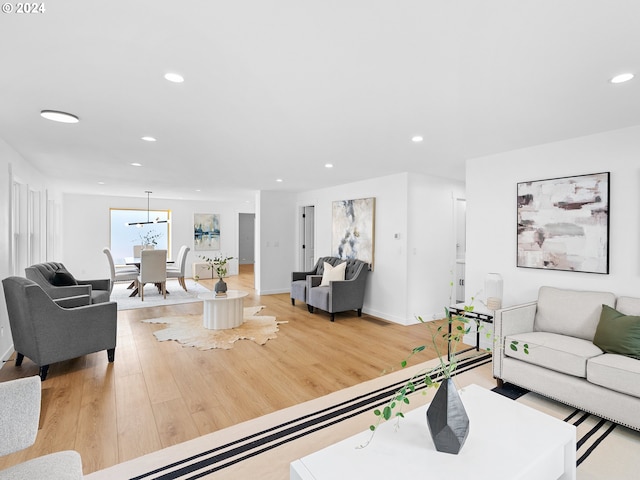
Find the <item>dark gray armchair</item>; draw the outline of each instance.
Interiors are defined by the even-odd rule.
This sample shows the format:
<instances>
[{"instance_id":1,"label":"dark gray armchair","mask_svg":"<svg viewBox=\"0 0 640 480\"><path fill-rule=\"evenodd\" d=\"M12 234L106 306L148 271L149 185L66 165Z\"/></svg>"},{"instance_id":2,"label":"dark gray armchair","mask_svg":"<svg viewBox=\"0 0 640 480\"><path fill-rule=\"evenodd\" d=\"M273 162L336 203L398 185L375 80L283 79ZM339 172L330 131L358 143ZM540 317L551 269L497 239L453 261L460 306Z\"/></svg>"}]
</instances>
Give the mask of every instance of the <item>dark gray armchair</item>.
<instances>
[{"instance_id":1,"label":"dark gray armchair","mask_svg":"<svg viewBox=\"0 0 640 480\"><path fill-rule=\"evenodd\" d=\"M333 266L346 261L345 280L339 281L331 281L328 286L320 286L323 274L307 276L307 304L310 312L313 313L315 308L328 312L333 323L336 313L351 310L357 310L357 314L361 317L367 277L369 272L369 264L359 260L337 260Z\"/></svg>"},{"instance_id":2,"label":"dark gray armchair","mask_svg":"<svg viewBox=\"0 0 640 480\"><path fill-rule=\"evenodd\" d=\"M114 361L117 327L117 302L109 302L69 308L63 308L53 301L37 283L22 277L8 277L2 281L12 337L16 354L15 366L20 366L25 356L31 359L39 368L40 378L45 381L50 364L78 357L103 350L107 350L109 363Z\"/></svg>"},{"instance_id":3,"label":"dark gray armchair","mask_svg":"<svg viewBox=\"0 0 640 480\"><path fill-rule=\"evenodd\" d=\"M25 273L26 277L41 286L44 291L54 300L68 299L74 297L88 296L90 302L77 302L73 304L66 303L70 300L62 300L61 305L67 307L105 302L109 302L111 290L111 279L87 280L79 280L75 278L68 272L63 264L58 262L48 262L37 264L25 268Z\"/></svg>"},{"instance_id":4,"label":"dark gray armchair","mask_svg":"<svg viewBox=\"0 0 640 480\"><path fill-rule=\"evenodd\" d=\"M344 260L331 256L319 258L312 270L307 272L292 272L292 276L291 293L290 293L292 305L295 305L295 300L299 300L307 303L307 277L313 275L318 275L321 277L324 271L324 262L330 263L333 267Z\"/></svg>"}]
</instances>

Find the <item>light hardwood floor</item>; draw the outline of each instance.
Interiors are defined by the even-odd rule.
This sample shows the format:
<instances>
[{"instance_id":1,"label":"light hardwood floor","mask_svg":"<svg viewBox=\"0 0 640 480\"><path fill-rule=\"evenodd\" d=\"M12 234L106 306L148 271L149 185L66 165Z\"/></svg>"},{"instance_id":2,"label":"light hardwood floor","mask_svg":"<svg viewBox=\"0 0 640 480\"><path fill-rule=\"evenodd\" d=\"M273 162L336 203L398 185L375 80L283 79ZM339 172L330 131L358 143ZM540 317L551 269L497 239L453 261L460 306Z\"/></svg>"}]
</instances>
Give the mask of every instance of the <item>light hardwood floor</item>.
<instances>
[{"instance_id":1,"label":"light hardwood floor","mask_svg":"<svg viewBox=\"0 0 640 480\"><path fill-rule=\"evenodd\" d=\"M36 456L67 449L80 451L85 474L302 402L316 398L379 376L384 372L397 367L413 346L429 344L429 333L425 325L401 326L363 314L359 319L355 312L337 314L335 323L330 322L328 314L320 312L311 315L302 301L292 307L289 294L258 296L253 288L253 272L251 266L243 266L239 276L228 277L229 288L249 291L244 306L263 305L262 315L275 315L282 324L277 338L261 346L251 341L239 340L232 349L201 351L172 342L158 342L151 333L163 325L141 323L144 319L173 315L202 313L202 303L197 303L123 311L118 313L118 338L114 363L108 364L106 352L100 352L76 359L52 365L43 387L41 426L35 446L0 459L0 469ZM15 367L12 359L0 369L0 381L37 374L37 367L25 357L22 367ZM434 351L428 348L416 360L424 361L435 357Z\"/></svg>"}]
</instances>

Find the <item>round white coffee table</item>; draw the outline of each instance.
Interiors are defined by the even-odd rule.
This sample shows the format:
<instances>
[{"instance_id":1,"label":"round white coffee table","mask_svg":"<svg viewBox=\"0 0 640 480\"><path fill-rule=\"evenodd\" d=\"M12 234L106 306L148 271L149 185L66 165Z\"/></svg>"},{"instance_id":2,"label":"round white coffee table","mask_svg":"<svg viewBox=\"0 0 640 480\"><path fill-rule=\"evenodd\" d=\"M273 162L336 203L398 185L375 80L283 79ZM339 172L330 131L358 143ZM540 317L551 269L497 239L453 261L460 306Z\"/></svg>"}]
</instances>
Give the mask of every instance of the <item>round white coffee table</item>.
<instances>
[{"instance_id":1,"label":"round white coffee table","mask_svg":"<svg viewBox=\"0 0 640 480\"><path fill-rule=\"evenodd\" d=\"M248 292L235 290L227 290L227 295L222 297L216 296L215 292L210 292L199 294L198 298L203 300L203 326L208 329L212 329L216 330L233 328L239 326L243 323L243 301L244 297L248 296Z\"/></svg>"}]
</instances>

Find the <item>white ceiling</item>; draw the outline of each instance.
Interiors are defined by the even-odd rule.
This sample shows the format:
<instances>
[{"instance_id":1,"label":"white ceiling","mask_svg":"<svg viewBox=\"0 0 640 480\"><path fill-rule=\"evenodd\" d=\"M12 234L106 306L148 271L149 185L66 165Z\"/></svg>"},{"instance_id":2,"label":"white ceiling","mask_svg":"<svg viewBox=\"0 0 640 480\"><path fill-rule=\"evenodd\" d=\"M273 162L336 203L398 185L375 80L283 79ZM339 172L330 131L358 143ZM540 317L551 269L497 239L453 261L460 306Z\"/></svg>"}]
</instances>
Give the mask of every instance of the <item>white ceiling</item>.
<instances>
[{"instance_id":1,"label":"white ceiling","mask_svg":"<svg viewBox=\"0 0 640 480\"><path fill-rule=\"evenodd\" d=\"M406 171L463 179L465 159L640 124L640 0L248 0L204 1L44 0L46 12L38 14L0 14L0 137L49 177L62 181L65 191L140 196L152 189L154 197L195 199L250 198L254 190L301 191ZM73 125L53 123L38 116L42 108L74 112L82 121ZM607 82L613 75L627 71L637 73L636 79L620 86ZM186 82L174 85L162 77L168 71L181 72ZM159 139L153 144L139 139L146 134ZM419 145L410 140L417 133L425 138Z\"/></svg>"}]
</instances>

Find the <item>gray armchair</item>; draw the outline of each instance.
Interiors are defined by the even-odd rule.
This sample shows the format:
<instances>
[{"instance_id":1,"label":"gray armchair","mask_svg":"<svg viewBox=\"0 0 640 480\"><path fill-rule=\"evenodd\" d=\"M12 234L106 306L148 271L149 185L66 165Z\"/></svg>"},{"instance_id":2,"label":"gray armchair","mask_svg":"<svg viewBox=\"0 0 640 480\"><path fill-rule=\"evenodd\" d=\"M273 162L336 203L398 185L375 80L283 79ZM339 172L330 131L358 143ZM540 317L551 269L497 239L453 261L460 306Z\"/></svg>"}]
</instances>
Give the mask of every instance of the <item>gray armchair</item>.
<instances>
[{"instance_id":1,"label":"gray armchair","mask_svg":"<svg viewBox=\"0 0 640 480\"><path fill-rule=\"evenodd\" d=\"M25 449L34 444L38 432L41 403L41 380L36 376L1 382L0 385L0 446L0 456L5 455ZM0 471L0 480L37 479L83 479L82 462L79 452L68 450L41 456L13 466Z\"/></svg>"},{"instance_id":2,"label":"gray armchair","mask_svg":"<svg viewBox=\"0 0 640 480\"><path fill-rule=\"evenodd\" d=\"M114 361L117 327L117 302L111 302L68 308L61 307L49 297L39 285L28 279L20 277L8 277L2 281L12 337L16 354L15 366L20 366L25 356L31 359L39 368L40 378L45 381L50 364L78 357L103 350L107 350L109 363Z\"/></svg>"},{"instance_id":3,"label":"gray armchair","mask_svg":"<svg viewBox=\"0 0 640 480\"><path fill-rule=\"evenodd\" d=\"M330 263L333 266L335 266L343 261L337 257L328 256L319 258L311 271L305 272L292 272L292 277L291 290L290 294L292 305L295 305L295 301L296 299L307 303L307 277L313 275L318 275L321 277L324 271L324 262Z\"/></svg>"},{"instance_id":4,"label":"gray armchair","mask_svg":"<svg viewBox=\"0 0 640 480\"><path fill-rule=\"evenodd\" d=\"M357 310L357 315L361 317L364 298L366 282L369 271L369 265L362 260L346 260L345 281L331 281L328 286L321 286L322 275L312 275L307 277L307 304L310 312L313 313L315 308L328 312L333 323L335 317L335 313L351 310ZM333 266L344 261L339 259Z\"/></svg>"},{"instance_id":5,"label":"gray armchair","mask_svg":"<svg viewBox=\"0 0 640 480\"><path fill-rule=\"evenodd\" d=\"M41 286L44 291L54 300L85 295L89 296L91 304L106 302L110 301L111 285L111 279L87 280L79 280L75 278L68 272L63 264L58 262L48 262L37 264L25 268L25 273L26 277ZM72 305L63 305L67 307Z\"/></svg>"}]
</instances>

